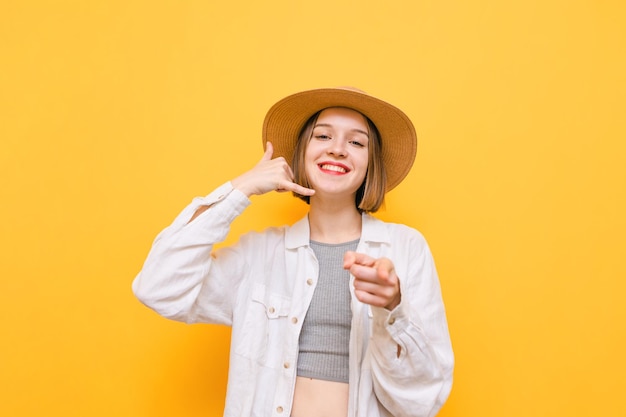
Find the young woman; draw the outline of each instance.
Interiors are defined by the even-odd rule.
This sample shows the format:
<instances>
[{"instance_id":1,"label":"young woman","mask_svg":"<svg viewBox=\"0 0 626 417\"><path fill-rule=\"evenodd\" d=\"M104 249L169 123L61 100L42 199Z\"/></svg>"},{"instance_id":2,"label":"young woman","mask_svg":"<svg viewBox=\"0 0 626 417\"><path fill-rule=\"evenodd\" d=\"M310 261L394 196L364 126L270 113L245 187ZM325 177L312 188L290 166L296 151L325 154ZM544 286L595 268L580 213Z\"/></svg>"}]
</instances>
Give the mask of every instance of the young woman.
<instances>
[{"instance_id":1,"label":"young woman","mask_svg":"<svg viewBox=\"0 0 626 417\"><path fill-rule=\"evenodd\" d=\"M266 152L256 166L202 198L196 198L155 241L141 272L133 283L134 293L142 302L165 317L190 323L217 323L232 326L229 378L225 412L226 417L327 417L434 416L448 397L452 382L453 357L437 273L427 244L419 232L403 225L382 222L369 215L382 205L385 193L397 185L408 173L414 161L417 143L413 125L403 112L386 102L347 87L304 91L282 99L268 111L262 132ZM250 204L249 196L287 190L310 204L308 215L294 225L245 234L236 245L213 251L213 245L225 239L231 222Z\"/></svg>"}]
</instances>

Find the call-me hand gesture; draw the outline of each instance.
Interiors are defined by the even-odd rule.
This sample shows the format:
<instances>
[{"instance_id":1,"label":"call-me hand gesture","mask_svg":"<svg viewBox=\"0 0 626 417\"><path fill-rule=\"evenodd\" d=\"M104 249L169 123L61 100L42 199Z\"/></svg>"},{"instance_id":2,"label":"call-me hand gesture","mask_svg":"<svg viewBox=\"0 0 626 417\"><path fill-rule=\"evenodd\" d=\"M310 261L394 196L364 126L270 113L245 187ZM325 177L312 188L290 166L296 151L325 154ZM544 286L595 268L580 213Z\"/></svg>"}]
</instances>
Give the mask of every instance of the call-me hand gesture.
<instances>
[{"instance_id":1,"label":"call-me hand gesture","mask_svg":"<svg viewBox=\"0 0 626 417\"><path fill-rule=\"evenodd\" d=\"M266 144L266 150L261 160L250 170L231 181L232 186L248 196L264 194L271 191L277 191L281 192L290 191L306 196L310 196L314 194L314 190L304 187L293 182L294 176L292 169L283 157L272 159L273 151L273 147L269 140Z\"/></svg>"}]
</instances>

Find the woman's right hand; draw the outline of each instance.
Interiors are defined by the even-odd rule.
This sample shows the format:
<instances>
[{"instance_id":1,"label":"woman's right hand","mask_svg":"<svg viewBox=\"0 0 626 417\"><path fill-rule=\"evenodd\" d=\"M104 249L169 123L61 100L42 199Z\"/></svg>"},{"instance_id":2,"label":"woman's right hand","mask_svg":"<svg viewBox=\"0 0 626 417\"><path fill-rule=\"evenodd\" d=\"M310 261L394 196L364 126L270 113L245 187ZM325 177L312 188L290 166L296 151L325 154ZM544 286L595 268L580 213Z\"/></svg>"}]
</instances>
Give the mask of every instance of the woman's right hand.
<instances>
[{"instance_id":1,"label":"woman's right hand","mask_svg":"<svg viewBox=\"0 0 626 417\"><path fill-rule=\"evenodd\" d=\"M272 159L273 151L273 147L269 140L266 144L266 150L261 160L250 170L231 181L232 186L248 196L264 194L271 191L280 191L278 192L291 191L306 196L311 196L316 192L312 189L306 188L293 182L294 175L289 165L283 157Z\"/></svg>"}]
</instances>

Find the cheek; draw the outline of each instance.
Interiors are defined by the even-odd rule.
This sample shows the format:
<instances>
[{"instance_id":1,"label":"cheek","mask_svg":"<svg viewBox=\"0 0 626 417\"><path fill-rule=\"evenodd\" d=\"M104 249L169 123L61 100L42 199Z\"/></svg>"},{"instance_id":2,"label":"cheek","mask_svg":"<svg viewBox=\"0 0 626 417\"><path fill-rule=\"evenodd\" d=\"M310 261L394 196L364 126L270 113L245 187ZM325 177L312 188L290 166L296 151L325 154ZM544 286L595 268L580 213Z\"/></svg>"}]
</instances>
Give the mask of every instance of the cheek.
<instances>
[{"instance_id":1,"label":"cheek","mask_svg":"<svg viewBox=\"0 0 626 417\"><path fill-rule=\"evenodd\" d=\"M314 146L310 142L305 151L304 158L305 169L310 169L311 166L314 165L317 158L319 154L319 150Z\"/></svg>"},{"instance_id":2,"label":"cheek","mask_svg":"<svg viewBox=\"0 0 626 417\"><path fill-rule=\"evenodd\" d=\"M305 159L311 159L315 157L315 155L319 154L321 147L320 149L320 144L318 141L310 140L307 144L304 155L305 155Z\"/></svg>"},{"instance_id":3,"label":"cheek","mask_svg":"<svg viewBox=\"0 0 626 417\"><path fill-rule=\"evenodd\" d=\"M312 171L315 166L314 158L311 155L311 153L307 152L303 160L304 165L303 167L303 171L307 178L310 178Z\"/></svg>"},{"instance_id":4,"label":"cheek","mask_svg":"<svg viewBox=\"0 0 626 417\"><path fill-rule=\"evenodd\" d=\"M359 162L359 166L365 171L367 171L369 163L369 154L366 152L363 153L365 154L360 155Z\"/></svg>"}]
</instances>

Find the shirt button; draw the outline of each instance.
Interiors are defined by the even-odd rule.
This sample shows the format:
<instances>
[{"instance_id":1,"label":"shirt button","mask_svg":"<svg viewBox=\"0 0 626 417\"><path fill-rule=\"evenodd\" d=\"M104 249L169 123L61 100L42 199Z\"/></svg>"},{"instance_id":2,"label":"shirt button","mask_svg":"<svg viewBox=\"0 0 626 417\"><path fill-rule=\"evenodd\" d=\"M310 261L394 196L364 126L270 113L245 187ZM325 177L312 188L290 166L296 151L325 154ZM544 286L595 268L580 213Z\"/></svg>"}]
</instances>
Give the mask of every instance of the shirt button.
<instances>
[{"instance_id":1,"label":"shirt button","mask_svg":"<svg viewBox=\"0 0 626 417\"><path fill-rule=\"evenodd\" d=\"M276 409L276 410L278 413L282 413L284 411L282 406L278 406Z\"/></svg>"},{"instance_id":2,"label":"shirt button","mask_svg":"<svg viewBox=\"0 0 626 417\"><path fill-rule=\"evenodd\" d=\"M298 322L298 318L296 317L292 317L291 321L293 324L297 324Z\"/></svg>"},{"instance_id":3,"label":"shirt button","mask_svg":"<svg viewBox=\"0 0 626 417\"><path fill-rule=\"evenodd\" d=\"M283 365L285 369L289 369L290 368L290 364L289 362L285 362L284 365Z\"/></svg>"},{"instance_id":4,"label":"shirt button","mask_svg":"<svg viewBox=\"0 0 626 417\"><path fill-rule=\"evenodd\" d=\"M275 308L274 307L270 307L269 310L268 310L270 314L273 314L275 312Z\"/></svg>"},{"instance_id":5,"label":"shirt button","mask_svg":"<svg viewBox=\"0 0 626 417\"><path fill-rule=\"evenodd\" d=\"M389 319L388 322L389 325L393 325L395 322L395 318L393 317Z\"/></svg>"},{"instance_id":6,"label":"shirt button","mask_svg":"<svg viewBox=\"0 0 626 417\"><path fill-rule=\"evenodd\" d=\"M306 280L307 285L311 286L313 283L313 279L309 278L308 280L307 278L307 282Z\"/></svg>"}]
</instances>

